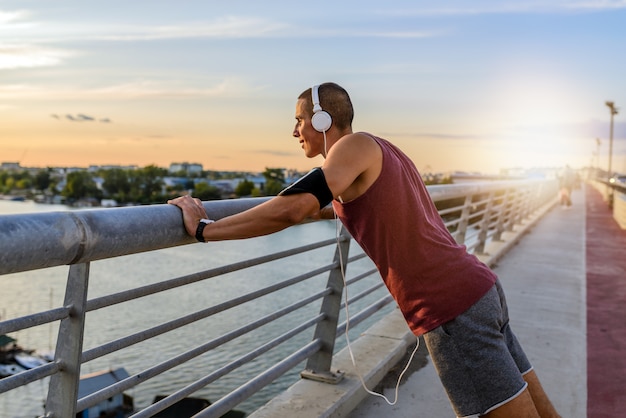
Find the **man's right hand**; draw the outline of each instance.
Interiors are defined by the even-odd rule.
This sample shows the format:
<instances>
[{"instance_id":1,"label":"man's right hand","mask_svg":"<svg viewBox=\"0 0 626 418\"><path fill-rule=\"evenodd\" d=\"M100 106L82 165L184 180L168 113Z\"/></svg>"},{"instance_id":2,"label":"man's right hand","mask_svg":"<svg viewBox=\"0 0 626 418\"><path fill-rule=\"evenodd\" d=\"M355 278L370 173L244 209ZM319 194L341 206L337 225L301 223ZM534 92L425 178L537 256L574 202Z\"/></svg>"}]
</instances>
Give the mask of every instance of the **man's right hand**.
<instances>
[{"instance_id":1,"label":"man's right hand","mask_svg":"<svg viewBox=\"0 0 626 418\"><path fill-rule=\"evenodd\" d=\"M167 203L177 206L182 210L184 226L187 232L190 236L195 237L195 233L200 219L207 218L207 214L200 199L194 198L188 195L185 195L168 201Z\"/></svg>"}]
</instances>

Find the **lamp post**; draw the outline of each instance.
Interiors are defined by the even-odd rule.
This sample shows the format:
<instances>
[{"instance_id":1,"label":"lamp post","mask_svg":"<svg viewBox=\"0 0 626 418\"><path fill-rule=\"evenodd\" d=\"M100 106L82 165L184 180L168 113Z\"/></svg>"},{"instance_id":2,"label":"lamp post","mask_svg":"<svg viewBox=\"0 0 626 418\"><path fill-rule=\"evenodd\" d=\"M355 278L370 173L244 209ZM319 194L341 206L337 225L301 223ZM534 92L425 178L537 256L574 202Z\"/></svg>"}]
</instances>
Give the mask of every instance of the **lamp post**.
<instances>
[{"instance_id":1,"label":"lamp post","mask_svg":"<svg viewBox=\"0 0 626 418\"><path fill-rule=\"evenodd\" d=\"M612 174L612 160L613 138L613 125L614 115L618 115L618 110L615 106L613 101L606 101L605 104L610 110L611 115L610 124L609 152L608 171L608 180L609 182Z\"/></svg>"}]
</instances>

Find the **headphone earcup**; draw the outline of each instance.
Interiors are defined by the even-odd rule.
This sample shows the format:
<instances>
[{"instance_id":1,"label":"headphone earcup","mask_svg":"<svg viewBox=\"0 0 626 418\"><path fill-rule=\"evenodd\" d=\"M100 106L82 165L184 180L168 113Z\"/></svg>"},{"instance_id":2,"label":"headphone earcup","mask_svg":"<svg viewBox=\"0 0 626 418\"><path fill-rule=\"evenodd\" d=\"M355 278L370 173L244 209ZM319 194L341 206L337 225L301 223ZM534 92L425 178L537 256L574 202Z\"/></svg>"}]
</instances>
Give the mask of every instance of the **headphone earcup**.
<instances>
[{"instance_id":1,"label":"headphone earcup","mask_svg":"<svg viewBox=\"0 0 626 418\"><path fill-rule=\"evenodd\" d=\"M314 113L311 120L313 128L320 132L324 132L328 130L332 124L332 117L325 111L321 110Z\"/></svg>"}]
</instances>

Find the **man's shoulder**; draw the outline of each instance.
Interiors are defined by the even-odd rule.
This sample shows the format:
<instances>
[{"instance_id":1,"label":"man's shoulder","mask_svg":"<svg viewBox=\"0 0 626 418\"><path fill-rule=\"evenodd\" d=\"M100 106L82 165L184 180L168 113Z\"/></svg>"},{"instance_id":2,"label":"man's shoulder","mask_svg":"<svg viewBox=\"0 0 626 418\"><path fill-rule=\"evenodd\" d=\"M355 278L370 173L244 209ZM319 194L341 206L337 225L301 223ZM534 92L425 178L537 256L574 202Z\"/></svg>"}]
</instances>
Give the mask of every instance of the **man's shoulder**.
<instances>
[{"instance_id":1,"label":"man's shoulder","mask_svg":"<svg viewBox=\"0 0 626 418\"><path fill-rule=\"evenodd\" d=\"M339 143L346 147L370 147L379 146L380 139L371 134L364 132L354 132L346 135L340 139Z\"/></svg>"}]
</instances>

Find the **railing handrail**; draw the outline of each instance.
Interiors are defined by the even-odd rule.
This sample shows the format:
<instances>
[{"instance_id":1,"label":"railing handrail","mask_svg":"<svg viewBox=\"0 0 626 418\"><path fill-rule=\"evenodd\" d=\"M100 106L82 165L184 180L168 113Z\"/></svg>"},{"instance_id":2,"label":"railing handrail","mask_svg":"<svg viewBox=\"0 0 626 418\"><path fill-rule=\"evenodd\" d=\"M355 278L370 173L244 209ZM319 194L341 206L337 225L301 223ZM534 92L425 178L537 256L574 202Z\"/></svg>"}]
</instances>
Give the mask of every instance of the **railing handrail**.
<instances>
[{"instance_id":1,"label":"railing handrail","mask_svg":"<svg viewBox=\"0 0 626 418\"><path fill-rule=\"evenodd\" d=\"M86 209L28 214L0 215L0 274L4 274L57 266L82 263L119 256L172 247L197 242L187 235L182 224L180 210L172 205L159 204L153 205L113 208ZM209 201L203 204L215 220L240 212L262 203L269 198L245 198L229 200Z\"/></svg>"},{"instance_id":2,"label":"railing handrail","mask_svg":"<svg viewBox=\"0 0 626 418\"><path fill-rule=\"evenodd\" d=\"M81 263L194 243L194 239L188 236L183 228L179 208L166 204L115 208L88 209L28 214L0 215L0 275L43 268ZM540 184L542 180L509 180L501 181L426 186L434 201L457 198L470 194L477 194L525 184ZM204 206L214 221L238 213L267 201L270 198L245 198L202 202Z\"/></svg>"}]
</instances>

